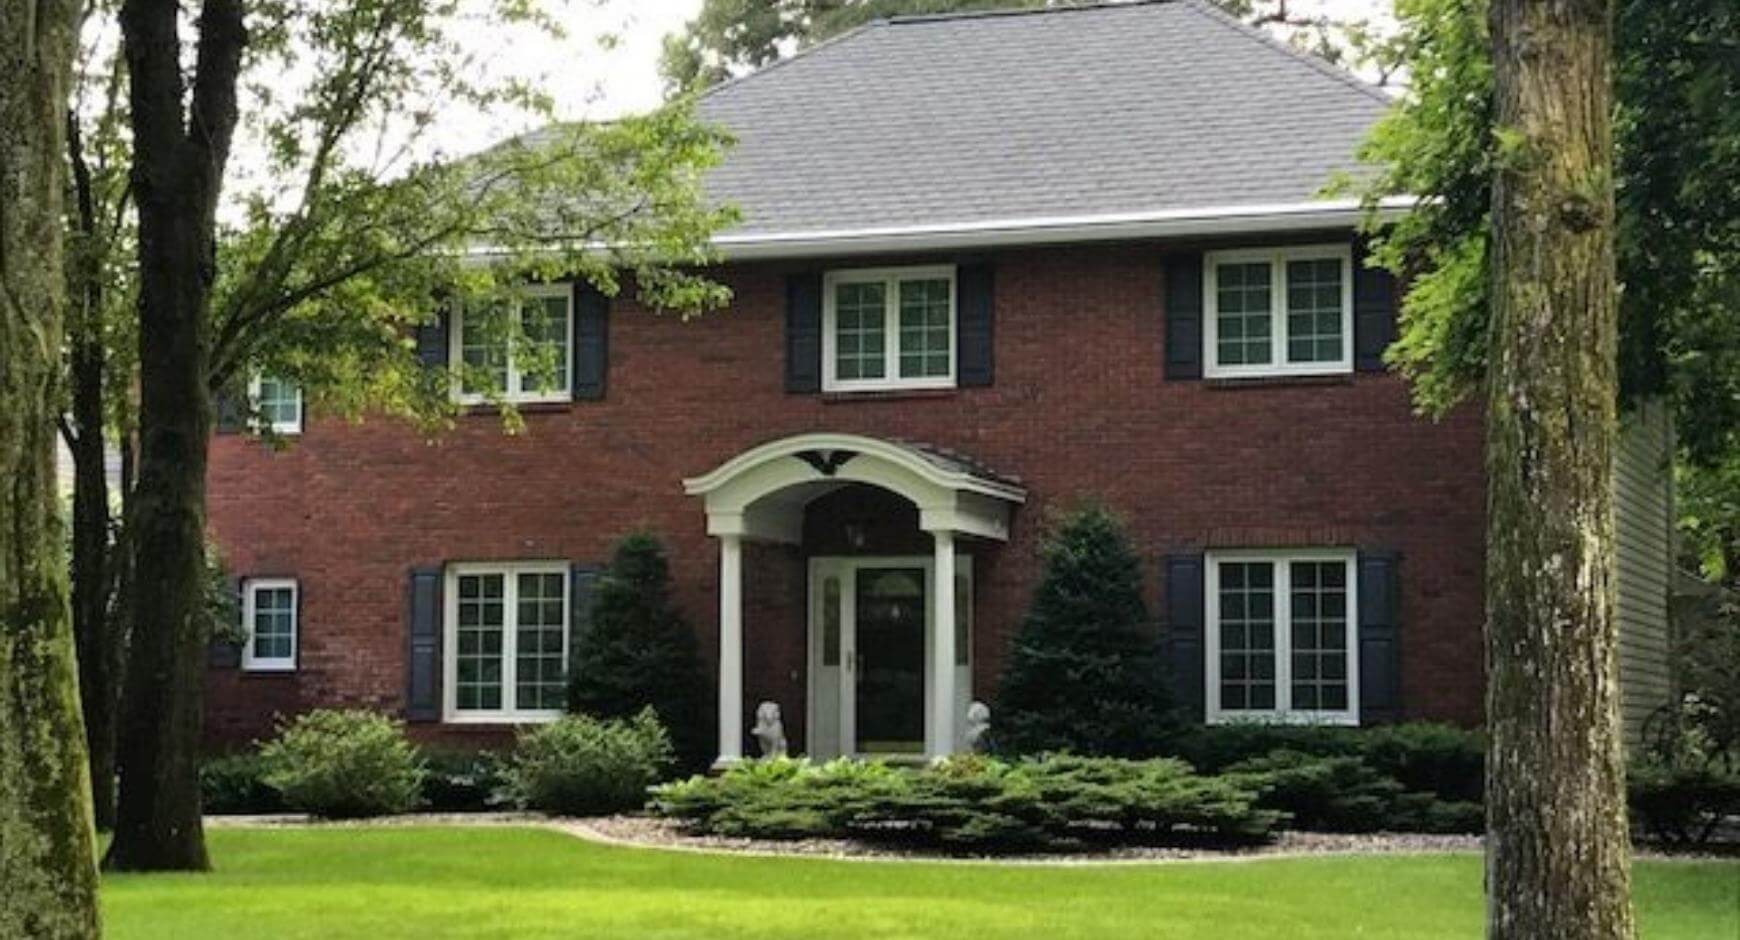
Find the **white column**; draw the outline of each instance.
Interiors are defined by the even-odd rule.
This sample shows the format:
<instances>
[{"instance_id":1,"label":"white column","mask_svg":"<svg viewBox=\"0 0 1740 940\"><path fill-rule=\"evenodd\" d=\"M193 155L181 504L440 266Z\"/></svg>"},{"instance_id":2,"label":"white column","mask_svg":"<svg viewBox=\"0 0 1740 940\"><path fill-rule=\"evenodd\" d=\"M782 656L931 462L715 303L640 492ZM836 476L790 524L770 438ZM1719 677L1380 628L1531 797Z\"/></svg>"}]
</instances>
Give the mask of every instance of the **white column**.
<instances>
[{"instance_id":1,"label":"white column","mask_svg":"<svg viewBox=\"0 0 1740 940\"><path fill-rule=\"evenodd\" d=\"M736 762L742 758L742 743L744 732L742 709L742 548L740 535L730 534L720 536L720 581L718 717L718 755L715 765L720 766Z\"/></svg>"},{"instance_id":2,"label":"white column","mask_svg":"<svg viewBox=\"0 0 1740 940\"><path fill-rule=\"evenodd\" d=\"M954 534L948 531L934 531L933 535L935 546L934 577L935 582L933 624L932 700L930 710L932 723L928 740L933 760L956 752L955 677L956 641L955 614L956 609L955 592L956 588Z\"/></svg>"}]
</instances>

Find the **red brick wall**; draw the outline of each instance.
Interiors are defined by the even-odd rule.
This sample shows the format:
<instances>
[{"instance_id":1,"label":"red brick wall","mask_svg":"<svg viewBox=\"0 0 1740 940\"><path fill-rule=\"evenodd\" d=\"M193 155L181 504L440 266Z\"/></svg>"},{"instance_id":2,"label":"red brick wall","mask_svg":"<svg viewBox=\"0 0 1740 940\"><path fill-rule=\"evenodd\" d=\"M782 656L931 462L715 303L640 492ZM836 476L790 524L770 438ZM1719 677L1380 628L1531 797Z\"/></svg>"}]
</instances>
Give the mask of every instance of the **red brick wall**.
<instances>
[{"instance_id":1,"label":"red brick wall","mask_svg":"<svg viewBox=\"0 0 1740 940\"><path fill-rule=\"evenodd\" d=\"M1148 561L1148 594L1160 611L1160 556L1179 549L1294 544L1362 545L1403 552L1403 705L1408 716L1474 722L1479 720L1483 479L1479 417L1466 412L1436 424L1413 416L1404 383L1386 374L1251 384L1162 381L1161 247L1129 246L1012 251L995 255L995 386L890 397L790 395L783 388L784 275L792 265L740 265L722 273L736 294L731 308L688 323L619 302L612 311L607 399L528 411L523 434L507 436L495 415L473 414L433 441L387 419L354 425L314 416L301 440L279 454L239 435L219 437L211 452L210 523L236 575L295 574L302 589L301 662L294 677L213 676L209 732L219 742L265 733L273 712L330 704L399 709L404 687L408 569L446 561L551 558L603 561L615 539L635 528L651 529L669 545L678 601L710 650L715 649L717 552L698 501L683 494L680 482L759 442L806 431L836 431L925 441L966 452L1029 488L1007 546L975 546L978 589L975 684L981 697L991 687L1036 575L1035 540L1047 513L1087 496L1121 510ZM779 699L796 731L803 713L803 551L757 545L746 558L746 697Z\"/></svg>"}]
</instances>

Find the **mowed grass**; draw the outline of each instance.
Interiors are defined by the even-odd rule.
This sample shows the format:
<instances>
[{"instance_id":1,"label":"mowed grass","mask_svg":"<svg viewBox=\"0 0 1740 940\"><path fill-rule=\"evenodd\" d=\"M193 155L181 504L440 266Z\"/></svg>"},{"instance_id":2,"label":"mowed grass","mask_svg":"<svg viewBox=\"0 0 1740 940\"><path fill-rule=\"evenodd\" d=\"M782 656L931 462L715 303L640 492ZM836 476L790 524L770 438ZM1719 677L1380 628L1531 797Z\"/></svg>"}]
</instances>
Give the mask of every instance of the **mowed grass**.
<instances>
[{"instance_id":1,"label":"mowed grass","mask_svg":"<svg viewBox=\"0 0 1740 940\"><path fill-rule=\"evenodd\" d=\"M1347 938L1477 938L1482 930L1481 861L1474 855L1350 857L1132 866L1039 866L855 862L727 857L599 846L543 829L395 827L389 828L263 830L218 829L208 833L216 871L206 875L132 875L107 877L103 895L108 936L120 940L211 938L539 938L572 937L722 938L1079 937ZM1641 862L1636 866L1637 900L1644 938L1740 938L1740 862Z\"/></svg>"}]
</instances>

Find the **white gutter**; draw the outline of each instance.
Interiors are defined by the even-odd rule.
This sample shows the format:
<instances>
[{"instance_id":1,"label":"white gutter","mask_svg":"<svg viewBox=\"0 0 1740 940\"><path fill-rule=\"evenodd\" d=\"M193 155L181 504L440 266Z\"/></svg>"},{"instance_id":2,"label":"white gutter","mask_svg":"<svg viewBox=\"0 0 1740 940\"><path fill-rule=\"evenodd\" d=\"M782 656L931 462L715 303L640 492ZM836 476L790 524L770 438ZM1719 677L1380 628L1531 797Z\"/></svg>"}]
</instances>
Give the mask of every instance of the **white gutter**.
<instances>
[{"instance_id":1,"label":"white gutter","mask_svg":"<svg viewBox=\"0 0 1740 940\"><path fill-rule=\"evenodd\" d=\"M713 238L713 245L726 260L751 260L972 248L1282 232L1354 227L1364 216L1366 209L1358 200L1325 200L1305 203L1211 207L1097 215L1033 217L953 223L774 233L723 234ZM1417 205L1417 197L1385 197L1377 206L1382 216L1396 216Z\"/></svg>"},{"instance_id":2,"label":"white gutter","mask_svg":"<svg viewBox=\"0 0 1740 940\"><path fill-rule=\"evenodd\" d=\"M915 225L765 233L721 234L712 239L713 246L726 261L782 259L1036 245L1291 232L1355 227L1367 213L1359 200L1341 199L1281 204L1256 204L1072 216L1044 216ZM1391 196L1378 201L1379 217L1394 218L1420 202L1413 196ZM499 248L479 245L465 253L478 260L502 254Z\"/></svg>"}]
</instances>

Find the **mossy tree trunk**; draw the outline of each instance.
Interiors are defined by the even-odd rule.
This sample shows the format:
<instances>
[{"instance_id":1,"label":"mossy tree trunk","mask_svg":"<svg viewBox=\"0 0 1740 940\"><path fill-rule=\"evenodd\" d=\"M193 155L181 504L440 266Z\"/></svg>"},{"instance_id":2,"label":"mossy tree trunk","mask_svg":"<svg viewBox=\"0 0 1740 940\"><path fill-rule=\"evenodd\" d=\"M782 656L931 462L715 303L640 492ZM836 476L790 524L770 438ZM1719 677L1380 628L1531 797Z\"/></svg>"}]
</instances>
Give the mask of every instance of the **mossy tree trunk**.
<instances>
[{"instance_id":1,"label":"mossy tree trunk","mask_svg":"<svg viewBox=\"0 0 1740 940\"><path fill-rule=\"evenodd\" d=\"M246 35L242 0L206 0L199 6L198 42L191 96L185 95L177 0L127 0L121 11L124 55L128 66L133 150L133 187L139 226L140 461L129 516L131 635L128 645L119 754L121 781L115 835L103 864L113 870L202 870L208 868L197 776L207 630L202 611L205 570L205 472L213 408L207 388L209 357L209 307L215 273L215 214L237 116L236 86Z\"/></svg>"},{"instance_id":2,"label":"mossy tree trunk","mask_svg":"<svg viewBox=\"0 0 1740 940\"><path fill-rule=\"evenodd\" d=\"M80 10L77 0L0 0L0 203L0 936L53 940L99 936L94 845L83 727L80 716L54 455L65 295L63 256L64 117Z\"/></svg>"},{"instance_id":3,"label":"mossy tree trunk","mask_svg":"<svg viewBox=\"0 0 1740 940\"><path fill-rule=\"evenodd\" d=\"M1491 9L1497 119L1503 156L1493 195L1492 322L1488 385L1487 707L1490 738L1486 792L1488 936L1496 938L1572 937L1605 940L1633 937L1618 684L1612 460L1617 428L1617 312L1611 112L1611 16L1607 0L1495 0Z\"/></svg>"}]
</instances>

